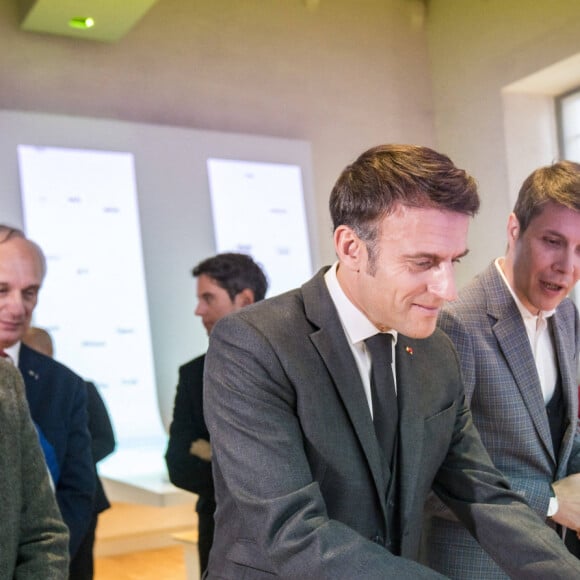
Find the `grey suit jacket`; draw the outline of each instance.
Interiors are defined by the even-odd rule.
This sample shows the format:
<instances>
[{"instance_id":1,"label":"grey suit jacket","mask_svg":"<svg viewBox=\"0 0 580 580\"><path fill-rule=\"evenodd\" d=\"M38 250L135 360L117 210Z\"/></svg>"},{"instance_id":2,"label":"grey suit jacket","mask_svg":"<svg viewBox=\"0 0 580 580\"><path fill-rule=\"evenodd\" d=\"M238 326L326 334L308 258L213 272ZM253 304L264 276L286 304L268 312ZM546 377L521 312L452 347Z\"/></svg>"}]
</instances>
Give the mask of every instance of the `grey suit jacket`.
<instances>
[{"instance_id":1,"label":"grey suit jacket","mask_svg":"<svg viewBox=\"0 0 580 580\"><path fill-rule=\"evenodd\" d=\"M18 372L13 365L0 359L0 570L0 579L28 580L32 579L61 580L68 578L68 531L60 515L50 483L47 469L36 431L31 420L24 393L24 385Z\"/></svg>"},{"instance_id":2,"label":"grey suit jacket","mask_svg":"<svg viewBox=\"0 0 580 580\"><path fill-rule=\"evenodd\" d=\"M463 289L458 300L445 306L438 324L451 338L459 354L467 399L470 403L474 422L494 463L507 477L512 487L526 499L541 518L545 518L550 496L550 482L580 470L580 441L576 434L578 409L577 368L580 336L577 310L569 299L564 300L550 319L566 409L566 427L558 458L554 454L547 415L534 360L521 315L508 289L493 264ZM452 525L435 521L432 529L435 540L430 561L440 569L451 575L454 564L449 558L470 539L466 531ZM499 577L497 567L478 547L471 546L469 555L462 558L462 569L476 571L481 579L487 573L491 579Z\"/></svg>"},{"instance_id":3,"label":"grey suit jacket","mask_svg":"<svg viewBox=\"0 0 580 580\"><path fill-rule=\"evenodd\" d=\"M396 356L400 413L401 558L393 555L383 547L386 530L385 488L378 447L359 374L323 278L324 270L301 288L246 308L221 320L211 333L204 378L205 413L213 445L213 465L217 504L215 537L207 578L231 579L296 578L317 580L334 579L434 578L440 576L412 561L417 558L423 505L431 485L516 578L580 578L580 568L554 535L509 487L484 450L465 404L457 356L448 338L438 330L429 339L415 340L399 335Z\"/></svg>"}]
</instances>

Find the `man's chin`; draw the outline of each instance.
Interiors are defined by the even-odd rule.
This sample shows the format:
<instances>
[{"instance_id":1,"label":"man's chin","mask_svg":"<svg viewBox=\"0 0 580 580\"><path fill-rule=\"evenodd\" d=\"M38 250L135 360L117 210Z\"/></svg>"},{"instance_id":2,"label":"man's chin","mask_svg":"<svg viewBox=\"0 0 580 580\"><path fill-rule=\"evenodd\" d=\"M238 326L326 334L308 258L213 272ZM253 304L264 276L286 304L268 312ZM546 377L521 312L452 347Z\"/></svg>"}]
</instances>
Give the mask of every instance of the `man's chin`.
<instances>
[{"instance_id":1,"label":"man's chin","mask_svg":"<svg viewBox=\"0 0 580 580\"><path fill-rule=\"evenodd\" d=\"M429 337L435 332L436 326L436 321L430 322L419 323L412 326L408 330L401 330L402 334L414 339L424 339Z\"/></svg>"},{"instance_id":2,"label":"man's chin","mask_svg":"<svg viewBox=\"0 0 580 580\"><path fill-rule=\"evenodd\" d=\"M21 334L0 334L0 348L4 349L9 348L21 340L22 336Z\"/></svg>"}]
</instances>

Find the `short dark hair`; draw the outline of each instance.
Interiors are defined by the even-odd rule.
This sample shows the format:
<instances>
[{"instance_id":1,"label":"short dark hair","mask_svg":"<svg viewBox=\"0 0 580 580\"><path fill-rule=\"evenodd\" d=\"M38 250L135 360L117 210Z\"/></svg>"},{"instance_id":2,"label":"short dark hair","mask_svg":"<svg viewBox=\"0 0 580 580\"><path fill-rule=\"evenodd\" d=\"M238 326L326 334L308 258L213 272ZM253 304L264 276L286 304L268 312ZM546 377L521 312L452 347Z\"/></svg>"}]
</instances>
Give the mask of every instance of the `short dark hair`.
<instances>
[{"instance_id":1,"label":"short dark hair","mask_svg":"<svg viewBox=\"0 0 580 580\"><path fill-rule=\"evenodd\" d=\"M551 202L568 208L574 211L580 211L580 164L565 160L535 170L526 178L521 187L513 211L518 220L521 232L525 231L534 217L541 213L547 203Z\"/></svg>"},{"instance_id":2,"label":"short dark hair","mask_svg":"<svg viewBox=\"0 0 580 580\"><path fill-rule=\"evenodd\" d=\"M192 276L197 277L204 274L216 281L219 286L226 290L232 302L238 294L246 289L252 289L255 302L264 299L268 285L267 279L263 271L257 263L248 255L240 253L222 253L204 260L192 269Z\"/></svg>"},{"instance_id":3,"label":"short dark hair","mask_svg":"<svg viewBox=\"0 0 580 580\"><path fill-rule=\"evenodd\" d=\"M380 220L395 209L397 203L411 207L427 207L458 212L472 216L479 210L479 199L476 181L463 170L456 167L449 157L424 146L388 144L372 148L363 153L358 159L343 170L330 195L329 207L334 229L342 225L349 226L366 245L371 264L376 254L375 245L378 237Z\"/></svg>"}]
</instances>

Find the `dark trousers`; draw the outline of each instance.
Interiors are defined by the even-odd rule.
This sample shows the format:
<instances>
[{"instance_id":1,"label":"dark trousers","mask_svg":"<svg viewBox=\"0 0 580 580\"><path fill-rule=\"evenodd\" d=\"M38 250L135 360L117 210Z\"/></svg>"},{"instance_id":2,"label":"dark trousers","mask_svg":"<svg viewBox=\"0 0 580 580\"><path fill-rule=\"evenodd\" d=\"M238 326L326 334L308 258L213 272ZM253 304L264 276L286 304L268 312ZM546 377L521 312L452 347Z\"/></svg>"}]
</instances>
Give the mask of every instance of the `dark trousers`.
<instances>
[{"instance_id":1,"label":"dark trousers","mask_svg":"<svg viewBox=\"0 0 580 580\"><path fill-rule=\"evenodd\" d=\"M82 541L74 557L71 559L69 571L69 580L93 580L94 572L93 551L98 515L97 513L93 513L87 532Z\"/></svg>"},{"instance_id":2,"label":"dark trousers","mask_svg":"<svg viewBox=\"0 0 580 580\"><path fill-rule=\"evenodd\" d=\"M573 530L566 530L565 542L570 552L578 558L580 558L580 541L576 534Z\"/></svg>"},{"instance_id":3,"label":"dark trousers","mask_svg":"<svg viewBox=\"0 0 580 580\"><path fill-rule=\"evenodd\" d=\"M198 547L200 564L201 576L207 568L210 550L213 542L214 530L214 518L213 513L198 513Z\"/></svg>"}]
</instances>

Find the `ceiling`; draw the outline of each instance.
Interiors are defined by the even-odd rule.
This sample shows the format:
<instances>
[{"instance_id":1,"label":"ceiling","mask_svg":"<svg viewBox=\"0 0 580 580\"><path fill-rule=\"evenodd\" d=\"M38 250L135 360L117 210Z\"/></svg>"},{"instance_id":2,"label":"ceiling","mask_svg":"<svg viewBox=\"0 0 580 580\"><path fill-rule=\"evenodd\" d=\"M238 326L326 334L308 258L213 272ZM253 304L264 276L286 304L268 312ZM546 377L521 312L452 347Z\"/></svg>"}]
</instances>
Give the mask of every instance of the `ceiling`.
<instances>
[{"instance_id":1,"label":"ceiling","mask_svg":"<svg viewBox=\"0 0 580 580\"><path fill-rule=\"evenodd\" d=\"M114 42L122 38L151 7L158 0L18 0L20 5L21 19L21 28L26 31L46 33L105 42ZM93 27L83 28L82 23L86 18L91 18L95 21ZM77 27L71 26L72 19L76 19Z\"/></svg>"}]
</instances>

